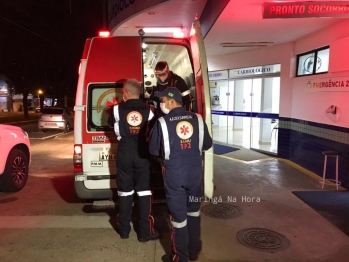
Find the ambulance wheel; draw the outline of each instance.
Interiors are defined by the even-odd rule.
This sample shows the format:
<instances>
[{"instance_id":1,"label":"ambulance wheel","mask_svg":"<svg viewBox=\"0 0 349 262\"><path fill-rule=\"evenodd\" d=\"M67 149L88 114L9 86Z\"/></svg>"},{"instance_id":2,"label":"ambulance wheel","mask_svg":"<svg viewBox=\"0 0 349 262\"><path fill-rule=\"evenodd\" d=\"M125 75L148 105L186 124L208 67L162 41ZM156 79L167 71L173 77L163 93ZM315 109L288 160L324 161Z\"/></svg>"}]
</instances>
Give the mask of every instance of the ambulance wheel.
<instances>
[{"instance_id":1,"label":"ambulance wheel","mask_svg":"<svg viewBox=\"0 0 349 262\"><path fill-rule=\"evenodd\" d=\"M9 154L7 160L5 167L4 173L0 177L0 190L4 192L16 192L21 190L25 185L27 181L28 177L29 165L29 161L27 156L22 150L18 149L12 149Z\"/></svg>"}]
</instances>

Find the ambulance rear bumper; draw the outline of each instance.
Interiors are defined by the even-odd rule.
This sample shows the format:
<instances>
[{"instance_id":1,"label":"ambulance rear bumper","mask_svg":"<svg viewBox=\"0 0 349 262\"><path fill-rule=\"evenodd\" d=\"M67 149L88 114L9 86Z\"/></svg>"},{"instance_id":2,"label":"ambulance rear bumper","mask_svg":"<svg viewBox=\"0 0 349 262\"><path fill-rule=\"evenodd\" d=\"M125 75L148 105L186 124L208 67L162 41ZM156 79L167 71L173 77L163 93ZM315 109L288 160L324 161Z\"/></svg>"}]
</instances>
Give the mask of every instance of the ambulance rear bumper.
<instances>
[{"instance_id":1,"label":"ambulance rear bumper","mask_svg":"<svg viewBox=\"0 0 349 262\"><path fill-rule=\"evenodd\" d=\"M113 176L107 175L109 176L85 176L81 174L76 173L75 178L74 185L77 196L81 199L102 200L107 200L117 198L117 188L97 189L90 189L86 188L84 181L89 180L98 180L111 179L116 177L115 175Z\"/></svg>"}]
</instances>

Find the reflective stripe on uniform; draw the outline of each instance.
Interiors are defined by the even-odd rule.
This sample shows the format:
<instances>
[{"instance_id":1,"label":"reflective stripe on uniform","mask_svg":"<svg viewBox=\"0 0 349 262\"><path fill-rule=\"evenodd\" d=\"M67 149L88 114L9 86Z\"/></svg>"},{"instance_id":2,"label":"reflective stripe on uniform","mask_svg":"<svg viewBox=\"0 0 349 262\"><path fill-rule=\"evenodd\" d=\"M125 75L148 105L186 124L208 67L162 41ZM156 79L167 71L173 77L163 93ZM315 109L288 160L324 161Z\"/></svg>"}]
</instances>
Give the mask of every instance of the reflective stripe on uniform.
<instances>
[{"instance_id":1,"label":"reflective stripe on uniform","mask_svg":"<svg viewBox=\"0 0 349 262\"><path fill-rule=\"evenodd\" d=\"M204 125L203 120L201 115L197 114L196 114L198 118L199 132L199 146L200 156L202 153L203 142L204 130Z\"/></svg>"},{"instance_id":2,"label":"reflective stripe on uniform","mask_svg":"<svg viewBox=\"0 0 349 262\"><path fill-rule=\"evenodd\" d=\"M182 221L184 222L177 222L171 221L172 226L176 228L182 228L186 226L187 224L187 220Z\"/></svg>"},{"instance_id":3,"label":"reflective stripe on uniform","mask_svg":"<svg viewBox=\"0 0 349 262\"><path fill-rule=\"evenodd\" d=\"M114 113L115 122L114 125L114 130L117 137L117 140L120 140L121 138L119 128L119 123L120 119L119 114L119 106L117 105L115 105L113 109Z\"/></svg>"},{"instance_id":4,"label":"reflective stripe on uniform","mask_svg":"<svg viewBox=\"0 0 349 262\"><path fill-rule=\"evenodd\" d=\"M149 139L150 127L150 123L149 121L153 119L154 115L153 110L152 112L152 108L150 105L150 110L148 120L148 122L146 126L146 135L145 133L146 137L146 140L148 143Z\"/></svg>"},{"instance_id":5,"label":"reflective stripe on uniform","mask_svg":"<svg viewBox=\"0 0 349 262\"><path fill-rule=\"evenodd\" d=\"M154 114L151 108L150 107L149 118L148 116L148 121L152 120L152 119L154 116Z\"/></svg>"},{"instance_id":6,"label":"reflective stripe on uniform","mask_svg":"<svg viewBox=\"0 0 349 262\"><path fill-rule=\"evenodd\" d=\"M150 190L147 190L143 191L138 191L137 194L139 196L143 196L152 195L152 192Z\"/></svg>"},{"instance_id":7,"label":"reflective stripe on uniform","mask_svg":"<svg viewBox=\"0 0 349 262\"><path fill-rule=\"evenodd\" d=\"M200 215L200 210L196 212L187 212L187 215L190 216L195 217L199 217Z\"/></svg>"},{"instance_id":8,"label":"reflective stripe on uniform","mask_svg":"<svg viewBox=\"0 0 349 262\"><path fill-rule=\"evenodd\" d=\"M118 191L118 196L126 196L133 195L134 194L134 190L128 192Z\"/></svg>"},{"instance_id":9,"label":"reflective stripe on uniform","mask_svg":"<svg viewBox=\"0 0 349 262\"><path fill-rule=\"evenodd\" d=\"M160 124L162 129L163 136L164 148L164 155L165 160L169 160L170 153L170 149L169 136L167 125L163 117L162 117L157 120L161 123Z\"/></svg>"},{"instance_id":10,"label":"reflective stripe on uniform","mask_svg":"<svg viewBox=\"0 0 349 262\"><path fill-rule=\"evenodd\" d=\"M183 92L180 94L183 96L189 95L190 94L190 90L188 90Z\"/></svg>"}]
</instances>

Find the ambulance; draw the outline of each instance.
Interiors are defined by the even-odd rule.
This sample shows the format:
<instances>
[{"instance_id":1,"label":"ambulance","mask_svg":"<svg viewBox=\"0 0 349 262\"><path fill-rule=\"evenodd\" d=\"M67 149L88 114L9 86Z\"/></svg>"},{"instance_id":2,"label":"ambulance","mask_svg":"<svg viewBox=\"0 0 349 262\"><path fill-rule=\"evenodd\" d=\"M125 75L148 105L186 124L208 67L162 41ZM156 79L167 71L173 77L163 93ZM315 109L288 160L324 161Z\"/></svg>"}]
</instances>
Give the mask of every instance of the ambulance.
<instances>
[{"instance_id":1,"label":"ambulance","mask_svg":"<svg viewBox=\"0 0 349 262\"><path fill-rule=\"evenodd\" d=\"M122 88L124 80L129 78L138 79L144 92L156 85L156 78L154 74L154 67L158 61L167 61L170 70L182 77L190 88L192 99L192 111L202 115L212 136L211 111L207 62L199 20L194 20L190 38L148 37L143 30L139 30L139 36L100 36L87 39L84 48L79 69L79 74L74 111L74 150L73 157L75 189L78 197L82 199L99 200L109 200L117 197L117 186L116 182L117 164L115 159L117 147L117 139L112 127L108 123L108 119L114 105L122 101ZM213 198L213 153L212 148L204 153L203 169L204 193L206 197Z\"/></svg>"}]
</instances>

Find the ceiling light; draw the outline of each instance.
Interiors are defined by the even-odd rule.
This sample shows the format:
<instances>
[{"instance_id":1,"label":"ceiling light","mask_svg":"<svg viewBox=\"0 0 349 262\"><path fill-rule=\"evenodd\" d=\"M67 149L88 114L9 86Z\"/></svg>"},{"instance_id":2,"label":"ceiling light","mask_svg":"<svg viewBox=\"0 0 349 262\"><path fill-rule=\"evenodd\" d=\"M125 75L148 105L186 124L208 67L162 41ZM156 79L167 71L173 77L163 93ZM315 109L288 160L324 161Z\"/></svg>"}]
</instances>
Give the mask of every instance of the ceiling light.
<instances>
[{"instance_id":1,"label":"ceiling light","mask_svg":"<svg viewBox=\"0 0 349 262\"><path fill-rule=\"evenodd\" d=\"M240 43L221 43L220 45L223 47L265 47L269 46L273 44L273 42L244 42Z\"/></svg>"},{"instance_id":2,"label":"ceiling light","mask_svg":"<svg viewBox=\"0 0 349 262\"><path fill-rule=\"evenodd\" d=\"M145 31L143 32L148 33L170 33L179 32L183 29L182 28L176 27L146 27L142 29Z\"/></svg>"},{"instance_id":3,"label":"ceiling light","mask_svg":"<svg viewBox=\"0 0 349 262\"><path fill-rule=\"evenodd\" d=\"M174 32L173 35L174 38L184 38L184 34L181 30L180 32Z\"/></svg>"}]
</instances>

